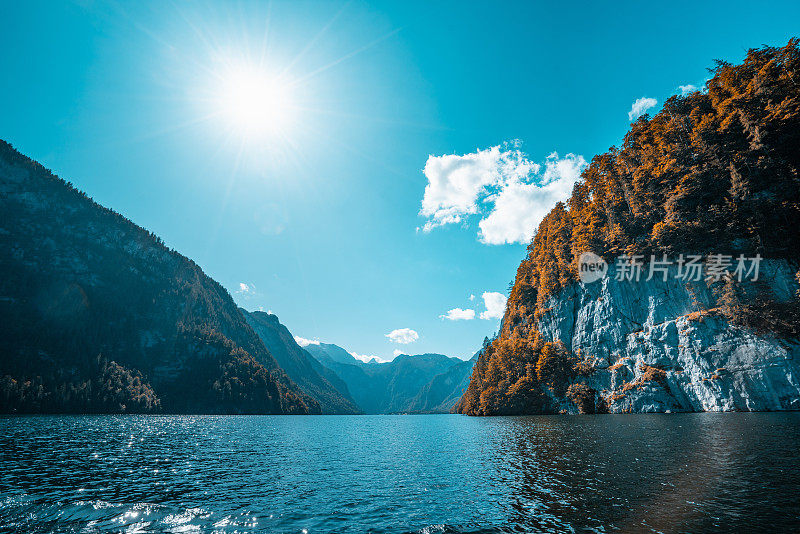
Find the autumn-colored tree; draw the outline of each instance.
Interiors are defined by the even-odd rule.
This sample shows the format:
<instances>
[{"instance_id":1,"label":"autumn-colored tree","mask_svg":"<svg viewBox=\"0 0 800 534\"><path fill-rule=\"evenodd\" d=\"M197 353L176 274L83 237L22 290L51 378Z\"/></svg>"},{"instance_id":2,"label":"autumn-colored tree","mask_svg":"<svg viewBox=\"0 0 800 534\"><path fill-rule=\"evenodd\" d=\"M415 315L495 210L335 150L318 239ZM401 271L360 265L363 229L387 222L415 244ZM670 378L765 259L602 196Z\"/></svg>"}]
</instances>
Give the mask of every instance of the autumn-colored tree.
<instances>
[{"instance_id":1,"label":"autumn-colored tree","mask_svg":"<svg viewBox=\"0 0 800 534\"><path fill-rule=\"evenodd\" d=\"M751 49L739 66L717 61L704 90L670 97L655 116L644 115L634 122L619 148L614 147L592 159L566 203L558 203L540 223L525 258L518 268L499 336L478 360L470 385L457 409L463 413L482 414L505 413L554 384L553 378L568 370L559 363L572 357L569 353L539 339L537 323L550 307L549 300L577 279L576 260L583 251L592 251L610 261L620 254L760 254L765 258L800 258L800 40L792 38L786 46ZM749 313L748 324L767 326L777 335L796 336L800 322L800 303L776 303L761 295L742 304L727 303ZM550 410L549 402L529 403L536 410Z\"/></svg>"}]
</instances>

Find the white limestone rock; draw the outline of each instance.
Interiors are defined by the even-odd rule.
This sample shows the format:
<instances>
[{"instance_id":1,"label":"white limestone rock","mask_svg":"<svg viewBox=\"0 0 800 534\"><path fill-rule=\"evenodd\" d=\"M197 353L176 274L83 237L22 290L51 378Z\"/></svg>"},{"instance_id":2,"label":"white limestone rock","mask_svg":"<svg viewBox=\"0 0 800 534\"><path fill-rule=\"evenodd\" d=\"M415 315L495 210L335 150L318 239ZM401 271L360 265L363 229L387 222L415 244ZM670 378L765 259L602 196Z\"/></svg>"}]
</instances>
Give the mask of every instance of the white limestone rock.
<instances>
[{"instance_id":1,"label":"white limestone rock","mask_svg":"<svg viewBox=\"0 0 800 534\"><path fill-rule=\"evenodd\" d=\"M704 281L686 283L676 278L674 270L667 278L636 282L616 280L614 266L610 266L608 277L591 284L575 283L551 298L538 324L540 331L548 341L560 340L568 349L595 367L593 373L579 380L595 390L611 412L749 411L800 410L800 345L797 341L757 335L708 312L717 306L712 287ZM797 290L796 267L783 260L762 260L759 277L780 301L793 298ZM578 412L575 406L561 400L563 411Z\"/></svg>"}]
</instances>

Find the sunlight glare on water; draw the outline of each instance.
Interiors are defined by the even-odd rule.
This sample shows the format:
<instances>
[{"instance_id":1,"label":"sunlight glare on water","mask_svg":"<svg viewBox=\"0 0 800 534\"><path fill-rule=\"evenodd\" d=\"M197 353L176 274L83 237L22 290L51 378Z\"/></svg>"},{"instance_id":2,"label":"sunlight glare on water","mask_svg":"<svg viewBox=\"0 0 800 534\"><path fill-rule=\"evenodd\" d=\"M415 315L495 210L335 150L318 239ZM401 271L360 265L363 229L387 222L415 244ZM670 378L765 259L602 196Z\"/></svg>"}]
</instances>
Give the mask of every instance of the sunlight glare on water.
<instances>
[{"instance_id":1,"label":"sunlight glare on water","mask_svg":"<svg viewBox=\"0 0 800 534\"><path fill-rule=\"evenodd\" d=\"M0 530L34 532L384 532L391 533L559 531L707 531L788 529L800 520L800 464L796 450L800 437L800 414L687 414L578 417L471 418L460 416L68 416L10 417L0 418Z\"/></svg>"}]
</instances>

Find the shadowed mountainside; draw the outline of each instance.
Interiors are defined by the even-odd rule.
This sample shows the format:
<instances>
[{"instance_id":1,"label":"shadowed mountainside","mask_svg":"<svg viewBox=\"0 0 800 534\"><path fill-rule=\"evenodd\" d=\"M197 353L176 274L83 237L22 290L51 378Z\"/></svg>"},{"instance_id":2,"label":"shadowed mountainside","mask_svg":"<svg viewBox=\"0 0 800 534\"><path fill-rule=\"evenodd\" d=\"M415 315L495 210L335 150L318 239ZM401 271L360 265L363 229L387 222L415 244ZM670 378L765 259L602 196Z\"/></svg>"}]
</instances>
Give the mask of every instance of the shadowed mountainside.
<instances>
[{"instance_id":1,"label":"shadowed mountainside","mask_svg":"<svg viewBox=\"0 0 800 534\"><path fill-rule=\"evenodd\" d=\"M472 370L478 358L477 354L468 361L459 361L442 373L435 376L421 388L415 397L411 400L407 411L417 413L449 413L458 402L468 387Z\"/></svg>"},{"instance_id":2,"label":"shadowed mountainside","mask_svg":"<svg viewBox=\"0 0 800 534\"><path fill-rule=\"evenodd\" d=\"M350 395L346 384L332 371L323 365L297 344L289 330L281 323L276 315L260 311L249 312L241 309L247 321L285 372L301 389L320 403L323 414L356 414L361 412Z\"/></svg>"},{"instance_id":3,"label":"shadowed mountainside","mask_svg":"<svg viewBox=\"0 0 800 534\"><path fill-rule=\"evenodd\" d=\"M0 412L150 412L155 411L201 413L320 413L320 404L301 391L284 373L245 320L227 291L187 258L167 248L159 238L111 210L100 205L6 143L0 141L0 324L4 325L0 353Z\"/></svg>"},{"instance_id":4,"label":"shadowed mountainside","mask_svg":"<svg viewBox=\"0 0 800 534\"><path fill-rule=\"evenodd\" d=\"M384 363L370 362L366 363L355 358L343 348L330 344L321 343L307 345L306 350L322 364L338 375L346 385L353 398L365 413L447 413L464 391L474 361L467 362L439 354L399 355L393 361Z\"/></svg>"}]
</instances>

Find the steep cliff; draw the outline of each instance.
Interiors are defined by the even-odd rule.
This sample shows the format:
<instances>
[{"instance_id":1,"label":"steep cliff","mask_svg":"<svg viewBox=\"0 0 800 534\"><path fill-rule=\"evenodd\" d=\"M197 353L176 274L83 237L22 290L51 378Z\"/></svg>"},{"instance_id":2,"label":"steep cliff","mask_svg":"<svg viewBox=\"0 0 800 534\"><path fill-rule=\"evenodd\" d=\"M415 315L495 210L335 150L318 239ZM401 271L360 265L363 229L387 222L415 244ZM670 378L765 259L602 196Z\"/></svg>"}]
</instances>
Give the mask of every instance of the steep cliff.
<instances>
[{"instance_id":1,"label":"steep cliff","mask_svg":"<svg viewBox=\"0 0 800 534\"><path fill-rule=\"evenodd\" d=\"M611 276L592 284L574 284L549 299L550 305L536 325L543 338L558 343L574 356L572 376L567 374L563 396L555 393L559 388L545 389L552 410L569 412L764 411L800 409L800 344L795 340L757 332L731 323L719 308L717 294L704 282L683 283L675 278L675 267L666 281L660 278L641 283L618 280L612 266ZM761 266L760 280L780 302L792 302L798 288L795 278L796 266L784 260L771 260Z\"/></svg>"},{"instance_id":2,"label":"steep cliff","mask_svg":"<svg viewBox=\"0 0 800 534\"><path fill-rule=\"evenodd\" d=\"M319 404L300 390L284 373L245 320L227 291L208 276L192 261L165 246L159 238L116 213L100 205L6 143L0 143L0 357L0 412L146 412L150 411L232 413L319 413Z\"/></svg>"},{"instance_id":3,"label":"steep cliff","mask_svg":"<svg viewBox=\"0 0 800 534\"><path fill-rule=\"evenodd\" d=\"M454 411L477 415L533 413L719 410L800 410L797 361L800 330L800 298L798 294L800 235L800 51L794 39L786 47L751 49L740 66L718 62L704 90L670 98L655 117L644 116L633 124L622 145L592 159L566 203L558 203L542 221L516 275L498 337L485 348L474 368L469 387ZM610 264L606 277L591 282L579 278L580 257L590 251ZM736 260L763 257L759 279L736 276ZM699 256L704 271L696 281L679 274L683 255ZM623 259L637 258L645 277L628 277ZM665 261L670 268L654 277L646 276L654 260ZM730 263L714 275L724 256Z\"/></svg>"}]
</instances>

